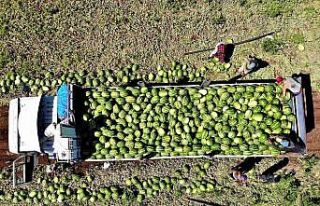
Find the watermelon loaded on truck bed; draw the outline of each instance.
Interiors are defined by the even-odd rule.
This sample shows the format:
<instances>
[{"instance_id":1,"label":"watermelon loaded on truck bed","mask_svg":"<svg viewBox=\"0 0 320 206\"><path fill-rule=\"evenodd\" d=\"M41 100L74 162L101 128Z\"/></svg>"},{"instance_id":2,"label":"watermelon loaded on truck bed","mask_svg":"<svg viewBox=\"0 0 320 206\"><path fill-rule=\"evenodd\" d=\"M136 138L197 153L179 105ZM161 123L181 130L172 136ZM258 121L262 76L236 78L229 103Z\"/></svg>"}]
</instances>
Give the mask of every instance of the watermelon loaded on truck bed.
<instances>
[{"instance_id":1,"label":"watermelon loaded on truck bed","mask_svg":"<svg viewBox=\"0 0 320 206\"><path fill-rule=\"evenodd\" d=\"M35 159L34 163L37 163L38 154L43 154L56 161L74 163L82 160L91 161L138 160L144 158L158 159L163 158L233 157L246 156L266 156L285 155L289 152L299 154L305 154L305 127L303 93L293 95L287 92L282 98L281 94L282 88L273 80L259 81L231 83L225 82L213 82L204 87L201 83L190 83L185 85L175 84L150 84L143 86L135 86L84 88L71 85L64 85L57 91L57 96L23 97L15 99L10 102L9 116L9 151L21 155L25 161L27 156ZM51 138L45 136L45 129L53 123L57 124L55 133ZM288 140L286 145L282 144L280 137L270 141L275 135Z\"/></svg>"},{"instance_id":2,"label":"watermelon loaded on truck bed","mask_svg":"<svg viewBox=\"0 0 320 206\"><path fill-rule=\"evenodd\" d=\"M296 102L301 100L302 96L293 96L288 92L281 97L282 90L281 86L274 83L245 83L236 85L222 84L211 84L204 88L196 84L184 85L152 85L140 87L129 87L101 88L97 90L86 91L87 98L85 104L88 108L88 113L83 116L84 120L93 126L90 131L95 143L95 151L89 160L93 161L118 160L132 160L146 157L157 158L197 157L210 156L269 156L283 154L287 151L303 152L303 144L305 137L305 127L299 124L305 120L297 113L300 106L303 111L303 104ZM94 119L102 119L103 124L98 129ZM288 140L289 145L281 145L283 138Z\"/></svg>"}]
</instances>

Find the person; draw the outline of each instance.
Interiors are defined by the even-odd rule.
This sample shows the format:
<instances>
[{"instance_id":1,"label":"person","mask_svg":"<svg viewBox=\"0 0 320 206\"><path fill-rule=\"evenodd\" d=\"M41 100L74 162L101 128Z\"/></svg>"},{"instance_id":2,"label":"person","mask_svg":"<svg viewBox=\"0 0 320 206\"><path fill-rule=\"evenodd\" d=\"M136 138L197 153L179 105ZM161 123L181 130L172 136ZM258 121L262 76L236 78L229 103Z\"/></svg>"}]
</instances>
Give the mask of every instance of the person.
<instances>
[{"instance_id":1,"label":"person","mask_svg":"<svg viewBox=\"0 0 320 206\"><path fill-rule=\"evenodd\" d=\"M244 61L241 66L242 67L237 68L236 71L236 72L242 76L244 76L253 71L258 69L260 65L259 64L259 60L257 58L250 55L249 56L249 57L244 59Z\"/></svg>"},{"instance_id":2,"label":"person","mask_svg":"<svg viewBox=\"0 0 320 206\"><path fill-rule=\"evenodd\" d=\"M242 161L238 161L237 165L231 168L232 173L231 176L236 182L242 184L242 185L246 185L248 181L248 176L245 174L248 172L258 163L263 159L260 157L249 157ZM284 158L278 162L270 167L260 174L257 175L257 178L263 182L276 182L280 180L281 176L275 173L279 170L283 168L289 163L289 159L288 158Z\"/></svg>"},{"instance_id":3,"label":"person","mask_svg":"<svg viewBox=\"0 0 320 206\"><path fill-rule=\"evenodd\" d=\"M255 164L261 160L261 158L251 157L249 157L242 161L238 161L238 164L235 166L231 168L232 173L230 175L236 182L242 185L246 185L246 184L248 180L248 176L246 174Z\"/></svg>"},{"instance_id":4,"label":"person","mask_svg":"<svg viewBox=\"0 0 320 206\"><path fill-rule=\"evenodd\" d=\"M288 165L289 161L290 160L286 157L284 158L275 164L268 168L263 172L259 175L258 174L258 179L263 182L265 183L269 183L276 182L280 181L281 177L281 175L276 174L277 171L283 168Z\"/></svg>"},{"instance_id":5,"label":"person","mask_svg":"<svg viewBox=\"0 0 320 206\"><path fill-rule=\"evenodd\" d=\"M289 137L287 137L280 135L271 135L269 138L269 142L277 147L284 148L288 148L290 146L290 142L288 138Z\"/></svg>"},{"instance_id":6,"label":"person","mask_svg":"<svg viewBox=\"0 0 320 206\"><path fill-rule=\"evenodd\" d=\"M248 178L247 176L242 170L235 167L233 167L232 170L232 177L235 181L239 183L239 184L246 185Z\"/></svg>"},{"instance_id":7,"label":"person","mask_svg":"<svg viewBox=\"0 0 320 206\"><path fill-rule=\"evenodd\" d=\"M280 85L282 84L283 85L282 90L281 96L285 96L286 91L288 90L292 92L295 95L299 94L302 90L302 87L300 83L292 77L284 78L280 76L276 78L276 82Z\"/></svg>"},{"instance_id":8,"label":"person","mask_svg":"<svg viewBox=\"0 0 320 206\"><path fill-rule=\"evenodd\" d=\"M263 173L260 175L258 175L258 179L263 182L266 183L278 182L280 180L281 176L273 173L263 172L265 173Z\"/></svg>"},{"instance_id":9,"label":"person","mask_svg":"<svg viewBox=\"0 0 320 206\"><path fill-rule=\"evenodd\" d=\"M225 62L226 54L225 55L226 46L223 42L219 42L215 47L215 48L209 56L209 58L213 58L214 57L218 58L221 63L224 63Z\"/></svg>"}]
</instances>

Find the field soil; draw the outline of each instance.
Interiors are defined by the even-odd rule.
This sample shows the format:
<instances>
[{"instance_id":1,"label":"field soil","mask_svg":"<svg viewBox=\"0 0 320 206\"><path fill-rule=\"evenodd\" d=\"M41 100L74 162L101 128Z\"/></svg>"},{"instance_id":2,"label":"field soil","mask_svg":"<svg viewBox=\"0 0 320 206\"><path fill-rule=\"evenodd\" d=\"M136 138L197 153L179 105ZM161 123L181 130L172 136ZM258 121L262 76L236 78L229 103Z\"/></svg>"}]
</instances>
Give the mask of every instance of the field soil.
<instances>
[{"instance_id":1,"label":"field soil","mask_svg":"<svg viewBox=\"0 0 320 206\"><path fill-rule=\"evenodd\" d=\"M311 95L313 95L313 105L314 113L313 111L314 117L314 123L315 127L307 134L307 152L311 154L316 154L314 155L320 156L320 94L315 92Z\"/></svg>"}]
</instances>

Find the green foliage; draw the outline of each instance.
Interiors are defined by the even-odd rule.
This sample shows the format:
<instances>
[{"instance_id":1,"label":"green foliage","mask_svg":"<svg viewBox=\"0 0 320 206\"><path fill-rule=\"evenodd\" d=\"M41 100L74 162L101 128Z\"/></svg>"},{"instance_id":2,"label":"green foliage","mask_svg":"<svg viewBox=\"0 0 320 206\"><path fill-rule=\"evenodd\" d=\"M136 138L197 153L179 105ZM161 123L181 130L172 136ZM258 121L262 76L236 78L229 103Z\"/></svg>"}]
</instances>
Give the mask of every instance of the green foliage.
<instances>
[{"instance_id":1,"label":"green foliage","mask_svg":"<svg viewBox=\"0 0 320 206\"><path fill-rule=\"evenodd\" d=\"M308 156L303 159L303 166L304 170L306 173L310 173L312 169L315 165L319 163L319 158L313 155L309 156Z\"/></svg>"},{"instance_id":2,"label":"green foliage","mask_svg":"<svg viewBox=\"0 0 320 206\"><path fill-rule=\"evenodd\" d=\"M0 37L2 37L7 33L8 29L8 20L6 19L5 15L2 14L0 9Z\"/></svg>"},{"instance_id":3,"label":"green foliage","mask_svg":"<svg viewBox=\"0 0 320 206\"><path fill-rule=\"evenodd\" d=\"M298 180L294 178L290 177L291 178L283 179L281 180L279 184L283 184L283 189L286 191L285 200L289 202L290 203L294 203L296 201L300 184Z\"/></svg>"},{"instance_id":4,"label":"green foliage","mask_svg":"<svg viewBox=\"0 0 320 206\"><path fill-rule=\"evenodd\" d=\"M273 18L284 14L288 12L292 12L293 8L293 5L297 2L289 0L288 0L268 0L264 5L263 3L264 9L264 13L268 16Z\"/></svg>"},{"instance_id":5,"label":"green foliage","mask_svg":"<svg viewBox=\"0 0 320 206\"><path fill-rule=\"evenodd\" d=\"M3 170L1 171L0 172L0 180L4 180L9 178L10 176L7 171Z\"/></svg>"},{"instance_id":6,"label":"green foliage","mask_svg":"<svg viewBox=\"0 0 320 206\"><path fill-rule=\"evenodd\" d=\"M315 24L295 14L294 18L287 16L283 16L283 23L279 24L271 18L260 19L259 15L267 12L276 13L270 15L285 14L292 9L293 4L298 8L302 9L301 4L306 8L304 12L317 14L319 9L317 4L304 4L305 1L291 0L276 1L272 0L263 0L259 1L251 0L231 1L209 1L179 1L175 0L157 1L137 1L129 0L122 4L111 2L107 4L94 1L47 1L40 3L33 1L17 1L3 0L0 9L0 48L10 48L11 61L4 61L3 69L15 68L17 71L26 68L33 71L52 67L70 70L75 69L90 69L119 66L137 62L143 66L153 67L157 65L170 63L174 59L181 57L184 62L189 61L196 65L202 64L204 55L208 53L182 57L182 53L189 50L209 47L225 36L232 35L238 40L248 38L254 33L263 33L258 25L268 25L268 30L279 26L283 28L289 23L299 26L306 25L311 28L315 28ZM243 48L249 49L255 44L246 44ZM247 32L241 32L244 28L252 28ZM226 29L217 30L222 24ZM181 44L183 38L187 44ZM79 10L89 11L84 13ZM298 61L296 57L292 61Z\"/></svg>"},{"instance_id":7,"label":"green foliage","mask_svg":"<svg viewBox=\"0 0 320 206\"><path fill-rule=\"evenodd\" d=\"M220 12L216 13L212 16L212 23L217 25L221 25L225 24L226 20L226 19L222 13Z\"/></svg>"},{"instance_id":8,"label":"green foliage","mask_svg":"<svg viewBox=\"0 0 320 206\"><path fill-rule=\"evenodd\" d=\"M319 15L319 11L313 6L309 6L304 9L304 14L305 12L306 16L311 17L317 17L315 16Z\"/></svg>"},{"instance_id":9,"label":"green foliage","mask_svg":"<svg viewBox=\"0 0 320 206\"><path fill-rule=\"evenodd\" d=\"M7 26L3 24L0 23L0 37L4 36L6 34L7 30Z\"/></svg>"},{"instance_id":10,"label":"green foliage","mask_svg":"<svg viewBox=\"0 0 320 206\"><path fill-rule=\"evenodd\" d=\"M262 49L266 52L273 54L275 54L279 52L283 44L279 39L275 38L273 39L267 39L264 41L263 41L262 45Z\"/></svg>"},{"instance_id":11,"label":"green foliage","mask_svg":"<svg viewBox=\"0 0 320 206\"><path fill-rule=\"evenodd\" d=\"M291 41L296 44L300 44L305 42L305 39L303 34L301 33L296 33L291 36Z\"/></svg>"},{"instance_id":12,"label":"green foliage","mask_svg":"<svg viewBox=\"0 0 320 206\"><path fill-rule=\"evenodd\" d=\"M187 1L171 0L166 0L164 4L165 6L165 8L170 9L172 12L177 13L177 12L185 10L190 4L191 3ZM196 4L195 2L192 3Z\"/></svg>"},{"instance_id":13,"label":"green foliage","mask_svg":"<svg viewBox=\"0 0 320 206\"><path fill-rule=\"evenodd\" d=\"M316 206L320 205L320 196L315 197L311 197L307 195L306 194L303 198L302 203L303 206Z\"/></svg>"},{"instance_id":14,"label":"green foliage","mask_svg":"<svg viewBox=\"0 0 320 206\"><path fill-rule=\"evenodd\" d=\"M279 16L282 12L282 8L281 4L277 1L271 1L265 5L265 11L266 15L267 15L271 17L275 17Z\"/></svg>"},{"instance_id":15,"label":"green foliage","mask_svg":"<svg viewBox=\"0 0 320 206\"><path fill-rule=\"evenodd\" d=\"M11 59L8 53L6 52L0 52L0 67L5 67L7 63L9 63Z\"/></svg>"},{"instance_id":16,"label":"green foliage","mask_svg":"<svg viewBox=\"0 0 320 206\"><path fill-rule=\"evenodd\" d=\"M239 0L239 5L242 6L246 6L247 2L247 0Z\"/></svg>"}]
</instances>

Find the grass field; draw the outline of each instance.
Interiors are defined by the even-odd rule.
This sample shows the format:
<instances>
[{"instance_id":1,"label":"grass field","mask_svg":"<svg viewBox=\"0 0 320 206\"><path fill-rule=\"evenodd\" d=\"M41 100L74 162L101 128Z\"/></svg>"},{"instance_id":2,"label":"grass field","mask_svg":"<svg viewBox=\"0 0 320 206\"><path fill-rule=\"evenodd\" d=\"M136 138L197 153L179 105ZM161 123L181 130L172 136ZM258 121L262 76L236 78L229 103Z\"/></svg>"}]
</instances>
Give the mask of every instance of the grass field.
<instances>
[{"instance_id":1,"label":"grass field","mask_svg":"<svg viewBox=\"0 0 320 206\"><path fill-rule=\"evenodd\" d=\"M320 41L319 30L319 1L305 0L273 0L209 1L128 1L8 1L4 0L1 4L0 11L0 47L1 51L0 64L3 71L10 69L30 71L38 71L54 69L65 70L109 68L120 67L133 62L141 65L145 68L154 67L160 64L167 64L174 60L191 63L198 66L203 65L208 53L184 57L183 53L190 50L211 47L216 43L227 38L232 38L237 41L271 31L277 31L276 39L266 53L263 47L263 41L261 40L237 47L232 62L236 68L246 55L253 54L269 62L270 66L248 78L264 77L269 78L278 75L290 75L296 72L310 73L314 83L320 80L319 74L319 46Z\"/></svg>"},{"instance_id":2,"label":"grass field","mask_svg":"<svg viewBox=\"0 0 320 206\"><path fill-rule=\"evenodd\" d=\"M203 48L214 47L217 42L232 38L235 42L276 30L276 36L272 39L260 40L236 47L231 63L233 67L225 74L216 73L212 79L226 78L234 75L234 69L239 66L245 57L252 54L268 62L270 65L262 70L252 74L245 78L273 78L278 75L289 76L294 73L306 73L311 75L313 89L317 91L320 81L320 0L227 0L223 1L199 0L177 1L173 0L159 1L61 1L18 1L2 0L0 4L0 73L4 74L10 71L18 71L32 76L49 70L54 72L85 69L87 70L118 69L130 63L140 64L143 69L154 68L158 65L170 65L172 61L179 61L200 67L206 63L208 52L190 56L183 56L184 52ZM194 196L221 205L320 205L320 199L320 164L318 160L300 159L292 159L287 169L278 172L283 178L277 183L260 183L256 176L280 159L263 159L249 174L249 186L240 186L229 177L230 168L235 165L237 160L221 160L214 162L203 179L212 179L216 182L214 192L198 194ZM122 184L127 177L137 176L143 179L152 176L174 176L176 170L180 169L186 164L190 165L203 164L205 160L189 160L173 161L168 160L143 163L115 163L107 170L96 169L90 172L97 178L96 185L111 184ZM175 187L173 190L146 200L143 205L188 205L187 194ZM191 169L190 173L184 175L188 180L197 179L199 175ZM7 185L2 185L1 190L12 189ZM286 175L292 170L296 171L294 175ZM37 187L37 183L32 183L31 187Z\"/></svg>"}]
</instances>

